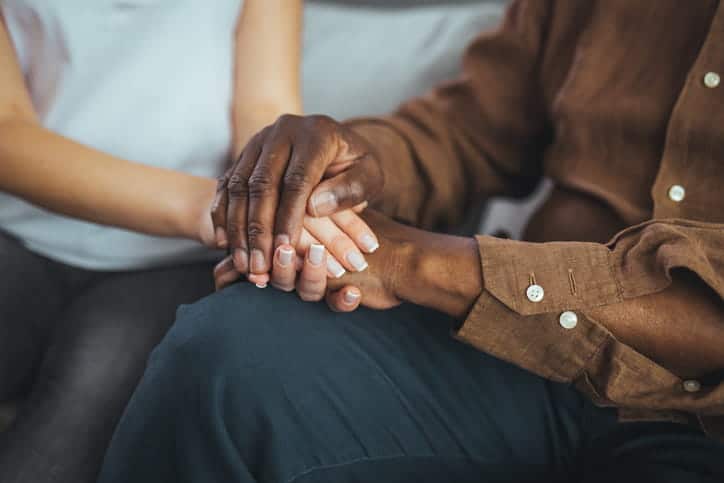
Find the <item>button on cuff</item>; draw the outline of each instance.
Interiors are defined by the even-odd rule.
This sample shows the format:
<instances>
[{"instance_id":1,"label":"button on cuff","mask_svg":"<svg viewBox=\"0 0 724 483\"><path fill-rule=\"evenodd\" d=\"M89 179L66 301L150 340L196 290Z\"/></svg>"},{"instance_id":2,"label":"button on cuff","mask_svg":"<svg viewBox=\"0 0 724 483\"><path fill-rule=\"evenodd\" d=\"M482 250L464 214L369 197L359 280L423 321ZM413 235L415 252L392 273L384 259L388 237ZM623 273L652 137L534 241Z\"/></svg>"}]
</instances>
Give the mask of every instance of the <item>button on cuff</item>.
<instances>
[{"instance_id":1,"label":"button on cuff","mask_svg":"<svg viewBox=\"0 0 724 483\"><path fill-rule=\"evenodd\" d=\"M566 311L561 313L559 317L559 322L562 327L568 330L573 329L577 326L578 318L575 312L570 311Z\"/></svg>"},{"instance_id":2,"label":"button on cuff","mask_svg":"<svg viewBox=\"0 0 724 483\"><path fill-rule=\"evenodd\" d=\"M535 303L541 302L544 297L544 290L541 286L536 284L531 284L526 290L526 296L529 301Z\"/></svg>"},{"instance_id":3,"label":"button on cuff","mask_svg":"<svg viewBox=\"0 0 724 483\"><path fill-rule=\"evenodd\" d=\"M684 200L686 192L684 187L680 185L672 185L668 191L668 197L673 201L678 203Z\"/></svg>"}]
</instances>

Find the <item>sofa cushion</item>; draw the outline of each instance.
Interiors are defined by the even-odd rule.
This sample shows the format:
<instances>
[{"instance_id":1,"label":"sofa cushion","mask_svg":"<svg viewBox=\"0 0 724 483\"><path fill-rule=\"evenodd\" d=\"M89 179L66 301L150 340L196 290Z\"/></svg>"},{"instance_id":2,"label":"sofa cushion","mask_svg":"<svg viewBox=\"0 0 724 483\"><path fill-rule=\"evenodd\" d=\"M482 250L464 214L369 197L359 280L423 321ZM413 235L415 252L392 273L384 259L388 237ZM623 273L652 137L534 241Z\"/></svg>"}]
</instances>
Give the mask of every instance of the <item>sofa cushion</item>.
<instances>
[{"instance_id":1,"label":"sofa cushion","mask_svg":"<svg viewBox=\"0 0 724 483\"><path fill-rule=\"evenodd\" d=\"M424 2L405 0L378 1L374 0L329 0L306 2L303 74L303 94L306 112L329 114L339 119L390 112L402 101L423 93L440 82L454 77L459 73L461 59L464 49L477 34L496 25L501 17L506 2L502 0L463 0L449 1L431 0Z\"/></svg>"}]
</instances>

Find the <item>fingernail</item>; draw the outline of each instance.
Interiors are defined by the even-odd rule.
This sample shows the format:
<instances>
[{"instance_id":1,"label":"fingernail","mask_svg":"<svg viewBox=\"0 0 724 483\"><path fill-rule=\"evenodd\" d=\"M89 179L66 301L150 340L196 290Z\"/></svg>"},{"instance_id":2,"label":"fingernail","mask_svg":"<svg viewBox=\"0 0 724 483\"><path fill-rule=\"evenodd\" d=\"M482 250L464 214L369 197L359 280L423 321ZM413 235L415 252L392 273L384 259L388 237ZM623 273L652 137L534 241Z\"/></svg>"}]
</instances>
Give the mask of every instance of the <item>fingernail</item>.
<instances>
[{"instance_id":1,"label":"fingernail","mask_svg":"<svg viewBox=\"0 0 724 483\"><path fill-rule=\"evenodd\" d=\"M233 258L234 264L237 269L242 272L246 272L247 268L248 256L246 251L240 248L234 249Z\"/></svg>"},{"instance_id":2,"label":"fingernail","mask_svg":"<svg viewBox=\"0 0 724 483\"><path fill-rule=\"evenodd\" d=\"M360 272L365 270L369 266L362 254L355 251L351 251L346 254L346 258L349 263L353 266L356 271Z\"/></svg>"},{"instance_id":3,"label":"fingernail","mask_svg":"<svg viewBox=\"0 0 724 483\"><path fill-rule=\"evenodd\" d=\"M284 267L288 267L292 263L294 254L294 250L290 248L286 247L281 247L279 250L279 264Z\"/></svg>"},{"instance_id":4,"label":"fingernail","mask_svg":"<svg viewBox=\"0 0 724 483\"><path fill-rule=\"evenodd\" d=\"M227 246L228 242L225 229L221 227L216 227L215 230L215 236L216 242L218 247L223 247Z\"/></svg>"},{"instance_id":5,"label":"fingernail","mask_svg":"<svg viewBox=\"0 0 724 483\"><path fill-rule=\"evenodd\" d=\"M263 289L267 287L267 283L257 283L254 285L258 288Z\"/></svg>"},{"instance_id":6,"label":"fingernail","mask_svg":"<svg viewBox=\"0 0 724 483\"><path fill-rule=\"evenodd\" d=\"M312 200L312 205L316 214L318 214L322 212L327 213L331 213L337 208L338 204L336 195L332 192L326 191L327 192L322 192L314 196Z\"/></svg>"},{"instance_id":7,"label":"fingernail","mask_svg":"<svg viewBox=\"0 0 724 483\"><path fill-rule=\"evenodd\" d=\"M379 244L373 236L369 234L365 234L361 237L360 242L361 246L368 252L371 253L375 252L379 248Z\"/></svg>"},{"instance_id":8,"label":"fingernail","mask_svg":"<svg viewBox=\"0 0 724 483\"><path fill-rule=\"evenodd\" d=\"M353 305L357 303L361 297L361 294L357 292L351 291L347 291L344 295L344 302L350 305Z\"/></svg>"},{"instance_id":9,"label":"fingernail","mask_svg":"<svg viewBox=\"0 0 724 483\"><path fill-rule=\"evenodd\" d=\"M309 256L309 260L314 266L319 265L322 263L325 252L324 246L320 244L312 244L310 247Z\"/></svg>"},{"instance_id":10,"label":"fingernail","mask_svg":"<svg viewBox=\"0 0 724 483\"><path fill-rule=\"evenodd\" d=\"M265 270L265 265L264 256L261 250L257 249L253 249L251 252L250 263L250 271L253 273L263 273Z\"/></svg>"},{"instance_id":11,"label":"fingernail","mask_svg":"<svg viewBox=\"0 0 724 483\"><path fill-rule=\"evenodd\" d=\"M334 258L330 256L327 259L327 268L331 275L335 278L339 278L343 276L346 272L343 266Z\"/></svg>"}]
</instances>

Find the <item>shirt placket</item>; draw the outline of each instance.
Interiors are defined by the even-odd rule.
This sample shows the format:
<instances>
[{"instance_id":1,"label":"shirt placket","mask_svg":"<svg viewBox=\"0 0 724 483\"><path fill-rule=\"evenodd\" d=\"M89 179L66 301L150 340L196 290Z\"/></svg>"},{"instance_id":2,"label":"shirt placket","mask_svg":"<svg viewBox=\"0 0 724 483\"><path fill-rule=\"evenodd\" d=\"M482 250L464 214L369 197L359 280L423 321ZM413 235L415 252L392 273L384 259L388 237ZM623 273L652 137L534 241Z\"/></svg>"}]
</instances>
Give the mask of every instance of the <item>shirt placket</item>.
<instances>
[{"instance_id":1,"label":"shirt placket","mask_svg":"<svg viewBox=\"0 0 724 483\"><path fill-rule=\"evenodd\" d=\"M691 148L696 143L702 143L701 136L696 137L696 126L714 123L724 109L724 93L722 83L724 72L724 5L720 3L710 25L709 31L696 59L689 72L669 121L665 146L659 170L651 193L654 205L653 217L657 219L670 218L686 218L691 208L688 204L692 194L698 187L696 176L697 157L702 151ZM724 124L722 124L722 133L724 136Z\"/></svg>"}]
</instances>

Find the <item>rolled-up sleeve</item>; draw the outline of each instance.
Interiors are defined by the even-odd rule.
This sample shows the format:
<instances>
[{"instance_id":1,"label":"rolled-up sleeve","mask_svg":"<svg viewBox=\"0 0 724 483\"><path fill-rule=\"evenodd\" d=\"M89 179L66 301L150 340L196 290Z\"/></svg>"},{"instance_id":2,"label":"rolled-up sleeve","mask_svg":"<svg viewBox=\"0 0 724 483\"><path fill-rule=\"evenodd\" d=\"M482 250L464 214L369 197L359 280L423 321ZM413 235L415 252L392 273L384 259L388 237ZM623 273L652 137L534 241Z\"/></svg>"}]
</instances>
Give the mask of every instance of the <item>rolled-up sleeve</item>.
<instances>
[{"instance_id":1,"label":"rolled-up sleeve","mask_svg":"<svg viewBox=\"0 0 724 483\"><path fill-rule=\"evenodd\" d=\"M632 227L618 234L607 244L570 242L532 243L504 240L484 236L478 237L484 289L456 336L478 348L552 380L576 383L595 400L602 404L650 410L683 411L708 416L724 416L724 385L719 381L709 385L683 380L634 348L619 341L598 319L605 319L608 311L620 312L618 305L632 299L664 291L671 286L677 270L682 269L696 274L720 299L724 298L724 225L681 220L659 220ZM650 325L647 315L628 310L625 315L630 322L644 327ZM718 311L719 324L724 315Z\"/></svg>"}]
</instances>

